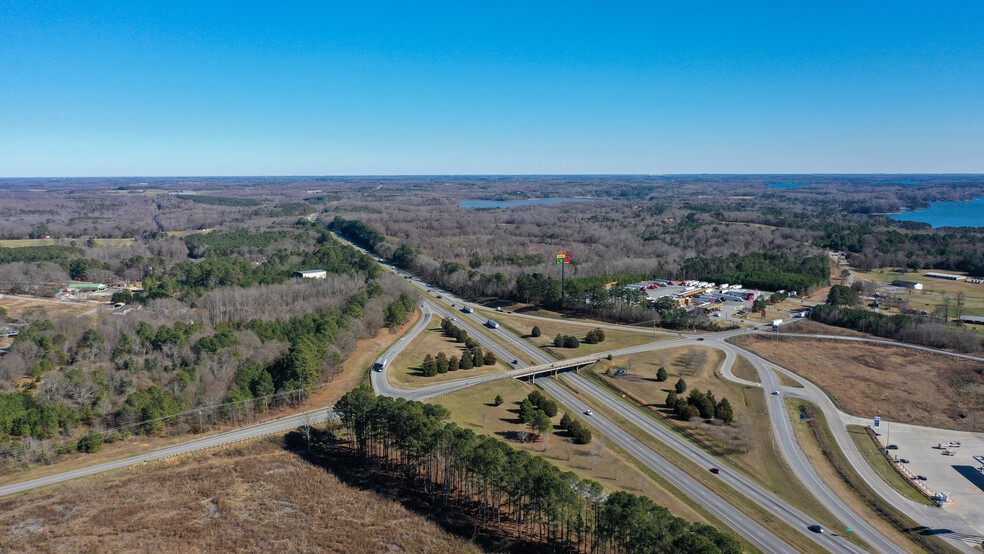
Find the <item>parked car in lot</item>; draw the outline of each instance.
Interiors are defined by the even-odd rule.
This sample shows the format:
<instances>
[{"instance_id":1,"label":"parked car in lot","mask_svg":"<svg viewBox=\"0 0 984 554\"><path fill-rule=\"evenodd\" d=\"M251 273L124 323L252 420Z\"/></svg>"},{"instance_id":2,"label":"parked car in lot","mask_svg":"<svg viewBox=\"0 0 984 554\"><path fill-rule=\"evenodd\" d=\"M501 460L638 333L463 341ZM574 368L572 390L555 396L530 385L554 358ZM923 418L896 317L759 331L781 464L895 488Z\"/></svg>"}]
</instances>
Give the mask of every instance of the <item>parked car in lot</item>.
<instances>
[{"instance_id":1,"label":"parked car in lot","mask_svg":"<svg viewBox=\"0 0 984 554\"><path fill-rule=\"evenodd\" d=\"M910 463L908 459L903 458L898 460L899 463L907 464Z\"/></svg>"},{"instance_id":2,"label":"parked car in lot","mask_svg":"<svg viewBox=\"0 0 984 554\"><path fill-rule=\"evenodd\" d=\"M894 444L891 444L885 447L888 450L898 450L899 448L899 446Z\"/></svg>"},{"instance_id":3,"label":"parked car in lot","mask_svg":"<svg viewBox=\"0 0 984 554\"><path fill-rule=\"evenodd\" d=\"M921 475L917 475L916 478L918 480L922 481L926 481L928 480L927 477Z\"/></svg>"}]
</instances>

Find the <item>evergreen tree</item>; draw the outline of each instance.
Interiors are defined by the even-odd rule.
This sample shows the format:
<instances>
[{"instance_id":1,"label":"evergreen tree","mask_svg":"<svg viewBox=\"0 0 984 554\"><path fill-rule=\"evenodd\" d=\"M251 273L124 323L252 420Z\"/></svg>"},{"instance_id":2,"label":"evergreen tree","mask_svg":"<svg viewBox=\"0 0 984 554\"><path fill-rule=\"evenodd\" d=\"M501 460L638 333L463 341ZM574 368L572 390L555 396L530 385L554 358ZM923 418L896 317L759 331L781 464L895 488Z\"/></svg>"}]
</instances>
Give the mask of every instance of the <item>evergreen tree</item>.
<instances>
[{"instance_id":1,"label":"evergreen tree","mask_svg":"<svg viewBox=\"0 0 984 554\"><path fill-rule=\"evenodd\" d=\"M665 368L666 367L660 367L657 373L657 377L656 377L658 382L665 382L668 378L668 374Z\"/></svg>"},{"instance_id":2,"label":"evergreen tree","mask_svg":"<svg viewBox=\"0 0 984 554\"><path fill-rule=\"evenodd\" d=\"M446 374L449 370L449 360L444 352L439 352L435 360L437 368L437 372L440 374Z\"/></svg>"},{"instance_id":3,"label":"evergreen tree","mask_svg":"<svg viewBox=\"0 0 984 554\"><path fill-rule=\"evenodd\" d=\"M539 327L538 326L534 326L531 331L531 336L534 337L540 337L541 335L541 331Z\"/></svg>"},{"instance_id":4,"label":"evergreen tree","mask_svg":"<svg viewBox=\"0 0 984 554\"><path fill-rule=\"evenodd\" d=\"M462 353L459 366L461 370L468 370L474 367L473 359L470 351L466 350Z\"/></svg>"},{"instance_id":5,"label":"evergreen tree","mask_svg":"<svg viewBox=\"0 0 984 554\"><path fill-rule=\"evenodd\" d=\"M675 390L677 394L681 394L687 391L687 385L684 379L680 378L675 385Z\"/></svg>"},{"instance_id":6,"label":"evergreen tree","mask_svg":"<svg viewBox=\"0 0 984 554\"><path fill-rule=\"evenodd\" d=\"M501 406L504 402L504 400L501 395L497 395L492 403L496 406Z\"/></svg>"},{"instance_id":7,"label":"evergreen tree","mask_svg":"<svg viewBox=\"0 0 984 554\"><path fill-rule=\"evenodd\" d=\"M532 412L530 420L527 422L527 426L535 435L539 436L550 429L552 425L550 418L543 410L536 409Z\"/></svg>"},{"instance_id":8,"label":"evergreen tree","mask_svg":"<svg viewBox=\"0 0 984 554\"><path fill-rule=\"evenodd\" d=\"M716 417L727 424L732 424L734 416L732 407L726 398L722 398L718 403L715 410Z\"/></svg>"},{"instance_id":9,"label":"evergreen tree","mask_svg":"<svg viewBox=\"0 0 984 554\"><path fill-rule=\"evenodd\" d=\"M453 356L449 358L448 371L458 371L460 368L460 361L457 356Z\"/></svg>"},{"instance_id":10,"label":"evergreen tree","mask_svg":"<svg viewBox=\"0 0 984 554\"><path fill-rule=\"evenodd\" d=\"M427 354L424 359L421 366L421 371L425 377L432 377L438 374L438 371L436 363L430 354Z\"/></svg>"},{"instance_id":11,"label":"evergreen tree","mask_svg":"<svg viewBox=\"0 0 984 554\"><path fill-rule=\"evenodd\" d=\"M545 400L542 405L541 408L547 416L551 417L551 418L556 416L558 412L558 407L557 403L552 400Z\"/></svg>"},{"instance_id":12,"label":"evergreen tree","mask_svg":"<svg viewBox=\"0 0 984 554\"><path fill-rule=\"evenodd\" d=\"M666 398L665 404L671 409L675 407L678 397L675 391L671 390L668 394Z\"/></svg>"},{"instance_id":13,"label":"evergreen tree","mask_svg":"<svg viewBox=\"0 0 984 554\"><path fill-rule=\"evenodd\" d=\"M485 365L495 365L497 361L497 357L494 353L490 351L486 351L484 355L484 361Z\"/></svg>"}]
</instances>

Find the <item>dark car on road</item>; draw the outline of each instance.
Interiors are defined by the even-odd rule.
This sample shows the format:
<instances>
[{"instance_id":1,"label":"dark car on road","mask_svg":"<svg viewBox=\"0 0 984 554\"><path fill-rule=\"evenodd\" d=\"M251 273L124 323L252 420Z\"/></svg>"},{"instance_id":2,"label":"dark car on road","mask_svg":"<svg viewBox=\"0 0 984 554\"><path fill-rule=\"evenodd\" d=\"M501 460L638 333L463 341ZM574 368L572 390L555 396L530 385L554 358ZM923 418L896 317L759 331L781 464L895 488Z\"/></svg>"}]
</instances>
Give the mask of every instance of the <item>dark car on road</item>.
<instances>
[{"instance_id":1,"label":"dark car on road","mask_svg":"<svg viewBox=\"0 0 984 554\"><path fill-rule=\"evenodd\" d=\"M710 468L710 472L716 474L720 474L721 472L721 470L720 469L715 467L716 468Z\"/></svg>"},{"instance_id":2,"label":"dark car on road","mask_svg":"<svg viewBox=\"0 0 984 554\"><path fill-rule=\"evenodd\" d=\"M808 527L809 530L815 533L824 533L824 530L822 526L818 525L812 525Z\"/></svg>"}]
</instances>

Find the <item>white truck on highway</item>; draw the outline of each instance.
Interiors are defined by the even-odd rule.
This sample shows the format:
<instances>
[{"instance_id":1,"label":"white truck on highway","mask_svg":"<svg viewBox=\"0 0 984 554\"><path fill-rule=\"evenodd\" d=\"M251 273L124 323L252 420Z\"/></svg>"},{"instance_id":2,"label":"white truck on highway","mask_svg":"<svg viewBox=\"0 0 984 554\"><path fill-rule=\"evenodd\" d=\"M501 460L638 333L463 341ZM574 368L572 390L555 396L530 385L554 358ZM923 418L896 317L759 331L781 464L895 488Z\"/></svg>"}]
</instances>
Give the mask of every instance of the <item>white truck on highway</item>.
<instances>
[{"instance_id":1,"label":"white truck on highway","mask_svg":"<svg viewBox=\"0 0 984 554\"><path fill-rule=\"evenodd\" d=\"M499 323L491 319L489 319L486 325L490 328L495 329L499 328Z\"/></svg>"}]
</instances>

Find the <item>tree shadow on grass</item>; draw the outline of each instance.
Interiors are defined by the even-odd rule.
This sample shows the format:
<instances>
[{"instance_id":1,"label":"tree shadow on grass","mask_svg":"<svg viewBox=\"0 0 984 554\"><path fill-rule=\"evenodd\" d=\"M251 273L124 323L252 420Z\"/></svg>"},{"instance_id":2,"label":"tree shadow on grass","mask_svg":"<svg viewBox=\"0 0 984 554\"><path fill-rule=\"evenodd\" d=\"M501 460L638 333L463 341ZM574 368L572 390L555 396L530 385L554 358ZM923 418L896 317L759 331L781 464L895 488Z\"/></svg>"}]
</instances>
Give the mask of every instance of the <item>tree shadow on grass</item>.
<instances>
[{"instance_id":1,"label":"tree shadow on grass","mask_svg":"<svg viewBox=\"0 0 984 554\"><path fill-rule=\"evenodd\" d=\"M428 482L413 483L387 472L374 469L372 462L361 457L347 441L337 440L330 432L315 428L312 433L310 452L304 434L296 431L289 432L284 438L284 448L337 477L342 483L360 490L369 490L385 498L399 503L410 511L425 517L446 531L476 545L483 550L489 552L526 553L541 553L572 552L563 545L543 543L517 539L483 523L479 516L481 506L478 502L462 503L448 507L444 507L439 485ZM503 524L508 527L512 523L503 515Z\"/></svg>"}]
</instances>

